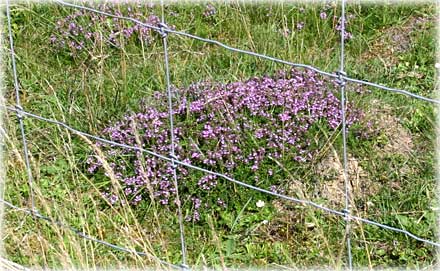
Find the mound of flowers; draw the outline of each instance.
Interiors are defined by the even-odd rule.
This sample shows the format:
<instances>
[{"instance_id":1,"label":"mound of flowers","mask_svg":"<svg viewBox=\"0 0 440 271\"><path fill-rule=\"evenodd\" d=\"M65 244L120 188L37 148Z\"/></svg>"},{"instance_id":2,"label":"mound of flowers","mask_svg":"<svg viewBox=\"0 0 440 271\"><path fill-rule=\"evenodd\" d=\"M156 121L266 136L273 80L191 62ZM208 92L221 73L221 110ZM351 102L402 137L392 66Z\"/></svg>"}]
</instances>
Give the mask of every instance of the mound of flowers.
<instances>
[{"instance_id":1,"label":"mound of flowers","mask_svg":"<svg viewBox=\"0 0 440 271\"><path fill-rule=\"evenodd\" d=\"M313 160L318 148L313 140L320 129L333 130L337 129L341 122L340 101L338 97L339 88L336 82L322 77L312 71L301 71L293 69L287 72L279 72L273 76L256 77L245 81L226 83L205 82L194 84L184 89L173 90L175 153L179 160L224 174L267 189L275 189L282 186L284 178L279 170L279 162L287 168L298 166ZM125 196L129 204L137 205L142 201L154 200L163 205L173 206L176 192L173 183L173 168L171 163L144 153L103 144L98 144L103 151L117 179L124 189ZM107 138L117 142L141 147L169 157L170 150L170 129L166 94L164 90L145 100L140 112L127 114L123 119L104 129L101 133ZM217 177L178 166L177 171L180 195L186 207L187 220L199 221L202 210L227 208L227 203L247 196L235 194L233 184ZM90 156L87 161L89 173L104 176L106 172L96 156ZM359 121L363 116L362 112L349 103L347 107L347 122L349 126ZM123 200L113 193L106 191L106 196L113 203Z\"/></svg>"}]
</instances>

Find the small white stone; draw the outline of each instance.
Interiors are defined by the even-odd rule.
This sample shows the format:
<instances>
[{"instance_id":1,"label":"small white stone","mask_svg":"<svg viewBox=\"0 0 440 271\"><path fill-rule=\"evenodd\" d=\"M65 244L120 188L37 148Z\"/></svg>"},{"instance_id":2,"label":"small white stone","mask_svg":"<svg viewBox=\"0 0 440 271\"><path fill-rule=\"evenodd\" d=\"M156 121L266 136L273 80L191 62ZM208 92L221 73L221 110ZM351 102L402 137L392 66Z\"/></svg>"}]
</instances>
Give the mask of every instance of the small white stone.
<instances>
[{"instance_id":1,"label":"small white stone","mask_svg":"<svg viewBox=\"0 0 440 271\"><path fill-rule=\"evenodd\" d=\"M440 69L440 63L435 63L435 68Z\"/></svg>"},{"instance_id":2,"label":"small white stone","mask_svg":"<svg viewBox=\"0 0 440 271\"><path fill-rule=\"evenodd\" d=\"M264 201L260 200L259 199L256 203L256 205L259 209L260 208L264 207L265 203Z\"/></svg>"},{"instance_id":3,"label":"small white stone","mask_svg":"<svg viewBox=\"0 0 440 271\"><path fill-rule=\"evenodd\" d=\"M265 225L268 224L268 220L263 220L262 223L263 224Z\"/></svg>"}]
</instances>

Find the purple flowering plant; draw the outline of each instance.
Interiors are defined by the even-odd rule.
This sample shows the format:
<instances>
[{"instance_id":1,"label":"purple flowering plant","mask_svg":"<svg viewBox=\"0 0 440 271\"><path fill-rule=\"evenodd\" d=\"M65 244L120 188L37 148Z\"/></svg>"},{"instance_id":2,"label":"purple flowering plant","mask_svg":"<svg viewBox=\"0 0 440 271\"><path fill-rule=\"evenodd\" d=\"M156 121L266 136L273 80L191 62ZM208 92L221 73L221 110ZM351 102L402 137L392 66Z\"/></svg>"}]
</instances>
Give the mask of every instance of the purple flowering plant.
<instances>
[{"instance_id":1,"label":"purple flowering plant","mask_svg":"<svg viewBox=\"0 0 440 271\"><path fill-rule=\"evenodd\" d=\"M349 31L348 27L348 23L355 17L353 14L349 14L349 15L345 17L344 30L344 38L345 40L349 40L353 38L353 34ZM338 17L334 16L334 21L338 21L337 22L334 28L336 31L341 32L342 30L342 17Z\"/></svg>"},{"instance_id":2,"label":"purple flowering plant","mask_svg":"<svg viewBox=\"0 0 440 271\"><path fill-rule=\"evenodd\" d=\"M95 50L103 47L107 50L111 48L119 48L131 39L141 41L146 45L150 44L155 40L154 31L146 27L124 20L116 18L112 18L85 10L76 10L76 11L56 21L55 25L49 38L49 42L60 52L64 52L73 57L88 56ZM151 25L156 26L160 23L160 19L153 13L152 6L144 6L141 1L133 1L124 5L120 5L110 2L98 4L95 8L102 11L116 15L134 18ZM90 6L89 1L83 1L82 5Z\"/></svg>"},{"instance_id":3,"label":"purple flowering plant","mask_svg":"<svg viewBox=\"0 0 440 271\"><path fill-rule=\"evenodd\" d=\"M293 69L287 72L281 71L272 76L255 77L248 80L228 83L204 82L193 84L186 88L174 89L176 93L173 102L175 149L177 158L187 163L209 169L263 188L281 191L287 175L276 164L281 163L287 168L295 168L306 165L314 159L319 147L315 141L318 125L321 129L336 130L341 122L340 101L338 97L339 88L336 82L322 77L312 71L301 71ZM171 163L141 152L119 148L98 142L117 180L122 186L129 204L136 205L143 201L154 200L160 204L173 209L176 192L173 182L173 168ZM170 152L170 135L166 92L157 92L151 99L155 101L154 105L142 102L140 112L127 114L123 119L108 126L102 131L102 135L116 142L137 146L168 156ZM177 171L180 197L183 202L187 221L199 221L205 212L212 210L226 210L231 203L235 204L248 199L249 195L256 192L248 190L242 194L235 192L234 185L218 177L178 166ZM103 166L95 156L91 155L87 160L88 170L91 175L104 177L106 173ZM347 107L347 122L349 126L359 122L363 116L363 112L349 103ZM105 197L114 204L122 200L109 191L105 191ZM255 198L261 198L262 194L258 193Z\"/></svg>"}]
</instances>

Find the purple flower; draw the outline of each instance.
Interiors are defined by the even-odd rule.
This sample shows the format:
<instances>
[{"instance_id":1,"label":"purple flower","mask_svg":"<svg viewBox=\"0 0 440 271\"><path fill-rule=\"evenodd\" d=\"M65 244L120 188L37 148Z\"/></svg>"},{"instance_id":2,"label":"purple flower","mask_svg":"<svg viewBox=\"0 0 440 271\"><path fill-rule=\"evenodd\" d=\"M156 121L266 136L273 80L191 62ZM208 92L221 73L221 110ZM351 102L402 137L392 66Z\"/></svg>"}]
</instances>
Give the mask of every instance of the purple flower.
<instances>
[{"instance_id":1,"label":"purple flower","mask_svg":"<svg viewBox=\"0 0 440 271\"><path fill-rule=\"evenodd\" d=\"M216 14L216 10L214 6L211 4L207 4L205 11L204 10L203 16L208 17L214 16Z\"/></svg>"},{"instance_id":2,"label":"purple flower","mask_svg":"<svg viewBox=\"0 0 440 271\"><path fill-rule=\"evenodd\" d=\"M195 222L200 220L200 213L196 210L197 211L194 211L193 216L192 220L195 221Z\"/></svg>"},{"instance_id":3,"label":"purple flower","mask_svg":"<svg viewBox=\"0 0 440 271\"><path fill-rule=\"evenodd\" d=\"M191 156L191 158L197 159L197 158L201 157L200 153L196 152L193 152Z\"/></svg>"},{"instance_id":4,"label":"purple flower","mask_svg":"<svg viewBox=\"0 0 440 271\"><path fill-rule=\"evenodd\" d=\"M225 208L228 206L226 204L222 199L218 198L217 201L217 205L221 207Z\"/></svg>"},{"instance_id":5,"label":"purple flower","mask_svg":"<svg viewBox=\"0 0 440 271\"><path fill-rule=\"evenodd\" d=\"M305 24L304 22L300 22L296 24L296 29L300 31L301 30L302 30Z\"/></svg>"},{"instance_id":6,"label":"purple flower","mask_svg":"<svg viewBox=\"0 0 440 271\"><path fill-rule=\"evenodd\" d=\"M137 195L133 200L133 204L135 205L139 203L142 199L142 196L141 195Z\"/></svg>"},{"instance_id":7,"label":"purple flower","mask_svg":"<svg viewBox=\"0 0 440 271\"><path fill-rule=\"evenodd\" d=\"M323 12L320 13L320 18L323 20L327 19L327 13L323 11Z\"/></svg>"},{"instance_id":8,"label":"purple flower","mask_svg":"<svg viewBox=\"0 0 440 271\"><path fill-rule=\"evenodd\" d=\"M195 209L199 209L201 205L201 201L202 202L200 198L192 198L193 205Z\"/></svg>"},{"instance_id":9,"label":"purple flower","mask_svg":"<svg viewBox=\"0 0 440 271\"><path fill-rule=\"evenodd\" d=\"M283 112L285 113L280 114L279 117L282 122L288 121L290 118L291 120L291 118L287 112Z\"/></svg>"},{"instance_id":10,"label":"purple flower","mask_svg":"<svg viewBox=\"0 0 440 271\"><path fill-rule=\"evenodd\" d=\"M118 200L118 197L115 195L111 195L108 199L110 203L110 204L114 205Z\"/></svg>"},{"instance_id":11,"label":"purple flower","mask_svg":"<svg viewBox=\"0 0 440 271\"><path fill-rule=\"evenodd\" d=\"M346 28L344 28L344 39L347 40L352 39L353 35L349 31L348 32ZM335 30L339 31L340 33L342 30L342 18L339 18L338 21L337 26L336 24ZM347 21L346 20L344 25L346 26Z\"/></svg>"},{"instance_id":12,"label":"purple flower","mask_svg":"<svg viewBox=\"0 0 440 271\"><path fill-rule=\"evenodd\" d=\"M68 29L71 31L75 29L76 29L76 24L74 22L70 22L72 23L69 23Z\"/></svg>"},{"instance_id":13,"label":"purple flower","mask_svg":"<svg viewBox=\"0 0 440 271\"><path fill-rule=\"evenodd\" d=\"M203 102L199 100L199 101L192 102L190 105L190 111L193 112L197 112L201 111L204 107L204 103Z\"/></svg>"}]
</instances>

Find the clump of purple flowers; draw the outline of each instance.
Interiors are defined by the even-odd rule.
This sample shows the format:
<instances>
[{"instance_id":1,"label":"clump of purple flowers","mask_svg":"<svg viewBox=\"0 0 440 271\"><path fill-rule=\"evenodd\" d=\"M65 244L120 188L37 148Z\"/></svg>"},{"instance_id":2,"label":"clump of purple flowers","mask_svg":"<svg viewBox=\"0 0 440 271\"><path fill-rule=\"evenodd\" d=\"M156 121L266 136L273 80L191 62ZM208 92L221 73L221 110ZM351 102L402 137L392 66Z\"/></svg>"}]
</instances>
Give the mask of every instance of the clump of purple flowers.
<instances>
[{"instance_id":1,"label":"clump of purple flowers","mask_svg":"<svg viewBox=\"0 0 440 271\"><path fill-rule=\"evenodd\" d=\"M128 40L132 37L135 37L146 44L150 44L154 39L151 29L147 27L120 19L116 18L112 18L85 10L79 10L57 21L49 40L52 45L59 50L65 50L71 56L77 56L88 51L92 51L95 47L99 49L101 45L119 48L122 42ZM124 6L113 3L103 3L96 7L99 10L120 16L130 17L136 19L153 26L157 26L160 22L159 18L150 12L146 12L144 7L142 9L141 1L137 1ZM83 5L87 5L87 1L84 1Z\"/></svg>"},{"instance_id":2,"label":"clump of purple flowers","mask_svg":"<svg viewBox=\"0 0 440 271\"><path fill-rule=\"evenodd\" d=\"M300 71L293 69L288 72L279 72L273 76L255 77L248 80L224 84L220 83L205 82L194 84L184 89L176 89L177 97L174 101L174 123L175 151L176 156L187 163L213 170L264 187L273 191L282 185L282 179L277 179L274 173L278 167L274 160L291 165L306 163L313 160L316 149L310 140L316 135L313 131L317 125L334 131L341 123L340 102L337 95L339 89L336 82L322 77L312 71ZM133 150L116 148L106 144L97 144L102 148L117 179L125 189L125 195L131 204L138 204L140 198L147 200L152 197L163 205L169 205L174 202L176 191L173 185L173 167L171 163ZM102 133L110 139L117 142L141 147L168 156L170 152L170 137L166 96L162 93L155 93L155 106L142 105L141 112L126 115L122 120L104 129ZM186 199L187 221L198 221L204 210L211 208L227 208L229 200L235 201L240 197L232 193L232 184L211 175L189 170L182 166L178 166L178 179L181 198ZM362 112L349 103L347 107L347 122L349 126L359 121L363 116ZM103 167L93 155L87 161L90 174L105 174ZM111 194L105 194L114 204L118 199Z\"/></svg>"}]
</instances>

